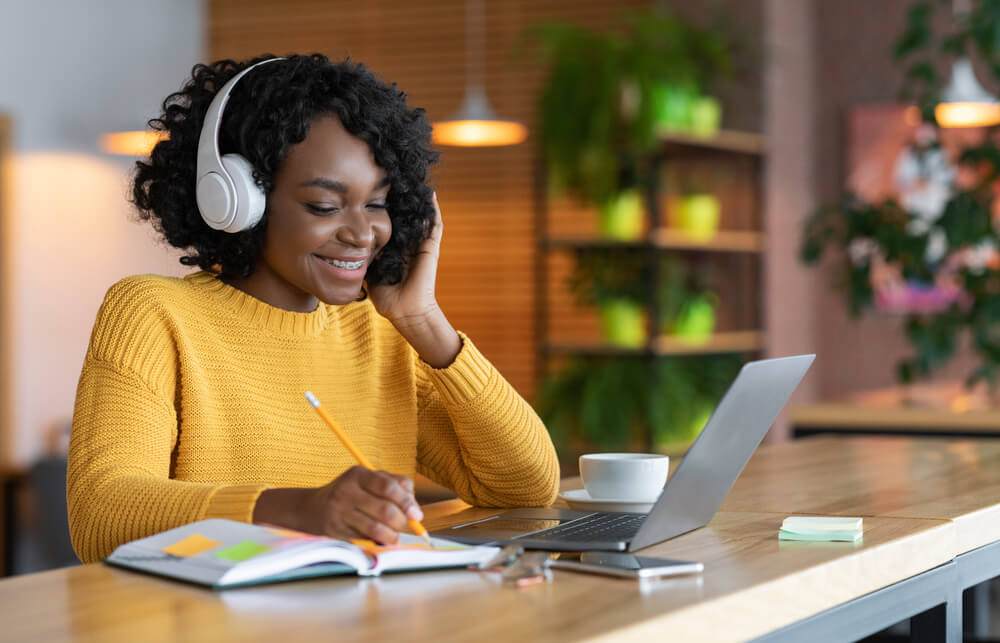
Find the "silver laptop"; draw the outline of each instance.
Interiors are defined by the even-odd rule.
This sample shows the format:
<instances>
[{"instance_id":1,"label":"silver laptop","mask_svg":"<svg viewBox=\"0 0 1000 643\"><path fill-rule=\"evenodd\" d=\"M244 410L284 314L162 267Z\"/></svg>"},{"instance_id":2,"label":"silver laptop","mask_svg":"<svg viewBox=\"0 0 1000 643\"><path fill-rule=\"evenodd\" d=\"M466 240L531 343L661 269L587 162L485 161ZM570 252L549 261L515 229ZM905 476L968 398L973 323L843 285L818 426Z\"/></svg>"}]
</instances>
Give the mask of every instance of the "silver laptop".
<instances>
[{"instance_id":1,"label":"silver laptop","mask_svg":"<svg viewBox=\"0 0 1000 643\"><path fill-rule=\"evenodd\" d=\"M809 354L750 362L744 365L648 514L573 511L549 508L525 508L510 510L492 517L436 531L434 535L462 542L501 544L516 542L527 548L560 551L635 551L706 525L717 511L742 470L814 360L815 355Z\"/></svg>"}]
</instances>

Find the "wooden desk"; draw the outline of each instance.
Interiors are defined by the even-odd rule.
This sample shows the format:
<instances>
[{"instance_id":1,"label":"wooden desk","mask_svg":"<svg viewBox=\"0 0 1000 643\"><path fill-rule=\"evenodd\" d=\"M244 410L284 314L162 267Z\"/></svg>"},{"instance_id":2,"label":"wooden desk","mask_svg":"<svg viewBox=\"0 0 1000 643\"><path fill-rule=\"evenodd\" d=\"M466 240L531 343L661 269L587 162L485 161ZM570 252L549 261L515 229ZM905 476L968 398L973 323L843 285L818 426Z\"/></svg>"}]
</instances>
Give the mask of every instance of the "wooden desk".
<instances>
[{"instance_id":1,"label":"wooden desk","mask_svg":"<svg viewBox=\"0 0 1000 643\"><path fill-rule=\"evenodd\" d=\"M590 637L646 639L667 633L681 640L738 641L761 635L951 560L954 548L954 527L949 522L877 517L867 522L864 545L780 543L776 537L782 514L720 513L710 526L646 550L651 555L702 560L706 566L704 575L644 583L556 571L552 583L520 589L503 585L496 574L459 570L389 576L373 579L339 578L216 592L94 564L0 581L0 621L4 622L3 635L16 640L68 640L75 639L169 641L197 638L216 641L258 641L320 639L336 635L337 640L576 641ZM452 523L448 513L460 507L453 502L447 507L428 507L428 528Z\"/></svg>"},{"instance_id":2,"label":"wooden desk","mask_svg":"<svg viewBox=\"0 0 1000 643\"><path fill-rule=\"evenodd\" d=\"M798 406L790 411L793 437L803 437L824 433L851 434L890 434L959 437L1000 437L1000 411L991 404L989 394L981 387L970 393L960 381L916 384L908 388L894 387L854 394L839 400Z\"/></svg>"},{"instance_id":3,"label":"wooden desk","mask_svg":"<svg viewBox=\"0 0 1000 643\"><path fill-rule=\"evenodd\" d=\"M643 550L648 555L701 560L707 568L701 577L654 580L648 584L555 570L553 583L518 589L502 584L495 574L455 570L364 579L343 577L216 592L94 564L0 581L0 622L4 623L2 636L18 640L233 640L246 641L319 639L362 640L560 641L645 639L668 636L679 640L740 641L767 634L815 618L925 578L944 578L953 594L956 554L975 539L965 530L984 529L978 540L1000 541L989 490L1000 469L989 465L1000 456L1000 442L978 441L926 444L919 440L847 439L841 441L815 439L761 449L710 526ZM778 542L776 535L783 516L815 509L817 513L849 513L865 515L865 535L862 544ZM451 500L426 507L425 525L432 529L492 513ZM888 606L903 609L914 605L889 599ZM959 498L953 507L944 502L945 494ZM937 596L918 611L944 602ZM888 463L873 473L872 463Z\"/></svg>"},{"instance_id":4,"label":"wooden desk","mask_svg":"<svg viewBox=\"0 0 1000 643\"><path fill-rule=\"evenodd\" d=\"M926 435L942 437L1000 437L1000 410L981 410L956 413L943 409L929 409L914 407L882 408L866 407L855 404L830 402L807 405L796 408L791 415L792 432L794 437L806 437L823 433Z\"/></svg>"},{"instance_id":5,"label":"wooden desk","mask_svg":"<svg viewBox=\"0 0 1000 643\"><path fill-rule=\"evenodd\" d=\"M747 466L722 506L723 511L752 511L864 516L900 517L954 521L957 530L958 554L1000 540L1000 440L891 437L862 437L818 437L794 441L759 449Z\"/></svg>"}]
</instances>

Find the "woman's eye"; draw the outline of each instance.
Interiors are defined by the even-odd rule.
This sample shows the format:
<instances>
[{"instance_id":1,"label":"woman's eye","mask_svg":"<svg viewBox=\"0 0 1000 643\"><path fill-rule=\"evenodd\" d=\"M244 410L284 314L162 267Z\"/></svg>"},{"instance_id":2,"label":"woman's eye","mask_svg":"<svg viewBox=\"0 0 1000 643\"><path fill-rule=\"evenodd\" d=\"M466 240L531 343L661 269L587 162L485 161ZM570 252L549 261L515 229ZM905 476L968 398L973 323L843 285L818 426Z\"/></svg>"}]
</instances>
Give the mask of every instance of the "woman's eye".
<instances>
[{"instance_id":1,"label":"woman's eye","mask_svg":"<svg viewBox=\"0 0 1000 643\"><path fill-rule=\"evenodd\" d=\"M323 216L327 216L335 213L340 209L336 207L320 206L316 205L307 203L306 206L312 213Z\"/></svg>"},{"instance_id":2,"label":"woman's eye","mask_svg":"<svg viewBox=\"0 0 1000 643\"><path fill-rule=\"evenodd\" d=\"M374 209L381 210L386 208L386 204L384 203L371 203L366 206L370 209Z\"/></svg>"}]
</instances>

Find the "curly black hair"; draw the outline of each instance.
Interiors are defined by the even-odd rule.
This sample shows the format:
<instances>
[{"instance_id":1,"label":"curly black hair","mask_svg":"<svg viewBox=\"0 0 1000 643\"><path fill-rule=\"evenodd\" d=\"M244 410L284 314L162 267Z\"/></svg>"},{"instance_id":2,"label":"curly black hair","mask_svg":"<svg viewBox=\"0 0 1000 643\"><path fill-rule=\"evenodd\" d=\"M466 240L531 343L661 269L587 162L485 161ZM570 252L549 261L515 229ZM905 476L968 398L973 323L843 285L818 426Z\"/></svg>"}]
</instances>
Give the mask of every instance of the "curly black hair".
<instances>
[{"instance_id":1,"label":"curly black hair","mask_svg":"<svg viewBox=\"0 0 1000 643\"><path fill-rule=\"evenodd\" d=\"M422 108L408 109L403 92L378 80L364 65L347 59L335 64L321 54L291 56L263 65L246 75L234 87L224 113L219 134L220 153L240 153L253 165L255 182L269 195L273 189L275 176L291 145L303 142L314 118L333 113L350 133L368 143L377 165L384 169L391 184L386 206L392 222L392 234L378 261L370 266L366 279L369 285L400 282L407 262L430 233L434 219L431 188L427 185L430 165L438 160L439 153L429 147L430 128ZM196 203L196 167L198 143L204 117L215 94L233 76L249 66L275 56L266 55L247 61L220 60L209 65L196 64L186 85L163 101L161 117L148 121L151 128L169 135L155 145L148 160L137 161L131 196L142 220L150 220L170 245L189 251L179 261L227 278L245 278L254 272L264 242L268 217L266 210L259 224L244 232L230 233L210 228L202 219Z\"/></svg>"}]
</instances>

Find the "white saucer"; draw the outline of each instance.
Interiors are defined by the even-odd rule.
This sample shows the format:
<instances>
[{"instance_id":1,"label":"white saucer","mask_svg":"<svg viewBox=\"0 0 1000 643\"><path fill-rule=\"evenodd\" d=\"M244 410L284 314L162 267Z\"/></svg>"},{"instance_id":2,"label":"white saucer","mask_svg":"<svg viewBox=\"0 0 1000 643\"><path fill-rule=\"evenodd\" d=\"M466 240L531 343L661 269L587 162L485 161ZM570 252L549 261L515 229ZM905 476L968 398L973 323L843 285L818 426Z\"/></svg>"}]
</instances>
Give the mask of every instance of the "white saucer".
<instances>
[{"instance_id":1,"label":"white saucer","mask_svg":"<svg viewBox=\"0 0 1000 643\"><path fill-rule=\"evenodd\" d=\"M642 513L648 513L657 499L633 499L629 500L619 499L592 499L585 489L578 489L563 492L559 494L559 498L567 502L570 508L579 510Z\"/></svg>"}]
</instances>

